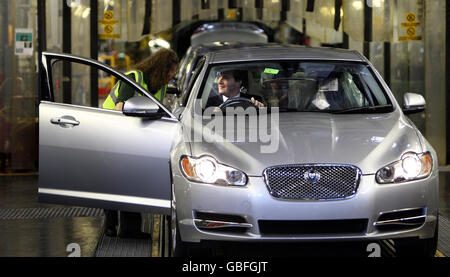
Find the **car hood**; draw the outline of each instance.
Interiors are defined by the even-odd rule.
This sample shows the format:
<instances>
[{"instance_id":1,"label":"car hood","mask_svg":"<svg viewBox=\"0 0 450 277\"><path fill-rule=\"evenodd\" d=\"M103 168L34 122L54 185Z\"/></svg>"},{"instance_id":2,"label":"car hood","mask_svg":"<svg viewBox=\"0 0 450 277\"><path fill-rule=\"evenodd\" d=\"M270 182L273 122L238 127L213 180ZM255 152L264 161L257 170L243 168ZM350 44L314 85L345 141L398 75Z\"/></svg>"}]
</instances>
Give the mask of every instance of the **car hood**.
<instances>
[{"instance_id":1,"label":"car hood","mask_svg":"<svg viewBox=\"0 0 450 277\"><path fill-rule=\"evenodd\" d=\"M237 128L237 124L234 120L234 131L245 129L246 133L245 139L239 139L223 136L217 136L217 132L209 132L214 130L212 120L194 120L187 128L197 134L197 139L191 139L191 152L193 156L211 155L219 162L242 170L251 176L262 176L263 170L268 167L277 165L323 163L351 164L360 168L363 174L374 174L383 166L399 159L403 153L410 151L421 152L422 148L415 127L398 112L384 114L347 114L307 113L281 113L277 115L269 115L267 119L267 130L255 127L263 121L249 123L248 117L244 128ZM257 139L250 137L250 132L258 131ZM198 132L203 134L201 142L199 139Z\"/></svg>"}]
</instances>

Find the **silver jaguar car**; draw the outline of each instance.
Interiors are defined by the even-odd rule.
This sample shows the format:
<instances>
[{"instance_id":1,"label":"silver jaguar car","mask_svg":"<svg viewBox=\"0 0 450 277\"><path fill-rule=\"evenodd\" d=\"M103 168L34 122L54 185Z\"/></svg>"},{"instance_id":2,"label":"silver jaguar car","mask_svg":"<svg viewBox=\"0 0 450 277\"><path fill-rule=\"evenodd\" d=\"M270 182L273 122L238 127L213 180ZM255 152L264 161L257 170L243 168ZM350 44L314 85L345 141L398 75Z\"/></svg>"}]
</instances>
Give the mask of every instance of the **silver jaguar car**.
<instances>
[{"instance_id":1,"label":"silver jaguar car","mask_svg":"<svg viewBox=\"0 0 450 277\"><path fill-rule=\"evenodd\" d=\"M189 85L180 95L174 106L166 107L131 80L107 66L89 59L65 54L44 53L42 63L47 72L48 94L44 95L39 107L40 143L39 196L44 202L163 214L171 217L171 244L174 255L181 253L188 247L207 241L238 242L369 241L393 239L398 254L433 255L437 246L438 224L438 163L436 152L405 114L421 112L426 108L422 95L405 92L401 107L380 75L365 57L355 51L269 44L265 46L220 50L208 53L198 61ZM54 73L57 61L76 63L103 70L126 82L142 94L127 101L122 112L71 104L58 103ZM224 97L223 88L234 84L239 91L235 97Z\"/></svg>"}]
</instances>

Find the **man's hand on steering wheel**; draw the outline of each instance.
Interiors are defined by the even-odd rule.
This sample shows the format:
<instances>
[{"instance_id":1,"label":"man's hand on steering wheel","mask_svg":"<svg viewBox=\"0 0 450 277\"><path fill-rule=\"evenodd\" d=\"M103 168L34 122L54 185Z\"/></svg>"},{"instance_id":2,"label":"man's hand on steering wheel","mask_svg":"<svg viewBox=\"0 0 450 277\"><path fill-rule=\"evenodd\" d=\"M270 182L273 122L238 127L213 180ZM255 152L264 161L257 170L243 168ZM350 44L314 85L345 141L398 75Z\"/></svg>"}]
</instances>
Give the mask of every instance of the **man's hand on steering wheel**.
<instances>
[{"instance_id":1,"label":"man's hand on steering wheel","mask_svg":"<svg viewBox=\"0 0 450 277\"><path fill-rule=\"evenodd\" d=\"M253 97L250 99L242 97L238 97L236 98L232 98L221 104L218 108L219 109L223 112L225 112L227 107L242 107L245 109L251 106L258 107L258 108L263 107L264 107L264 104L258 101Z\"/></svg>"},{"instance_id":2,"label":"man's hand on steering wheel","mask_svg":"<svg viewBox=\"0 0 450 277\"><path fill-rule=\"evenodd\" d=\"M259 108L264 107L264 104L258 101L253 97L252 96L251 101L255 106Z\"/></svg>"}]
</instances>

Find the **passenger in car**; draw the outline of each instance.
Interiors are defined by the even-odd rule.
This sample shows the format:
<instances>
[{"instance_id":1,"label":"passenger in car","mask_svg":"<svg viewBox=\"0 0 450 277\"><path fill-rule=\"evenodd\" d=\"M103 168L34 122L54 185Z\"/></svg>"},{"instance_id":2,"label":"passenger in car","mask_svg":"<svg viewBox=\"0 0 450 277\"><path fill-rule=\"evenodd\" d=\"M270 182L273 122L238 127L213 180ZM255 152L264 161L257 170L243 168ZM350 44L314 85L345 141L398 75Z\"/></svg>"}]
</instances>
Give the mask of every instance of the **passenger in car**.
<instances>
[{"instance_id":1,"label":"passenger in car","mask_svg":"<svg viewBox=\"0 0 450 277\"><path fill-rule=\"evenodd\" d=\"M262 93L267 101L270 107L279 107L284 108L288 107L288 89L289 85L288 81L283 78L287 77L285 73L277 70L277 74L262 72L260 80L260 84L262 91Z\"/></svg>"}]
</instances>

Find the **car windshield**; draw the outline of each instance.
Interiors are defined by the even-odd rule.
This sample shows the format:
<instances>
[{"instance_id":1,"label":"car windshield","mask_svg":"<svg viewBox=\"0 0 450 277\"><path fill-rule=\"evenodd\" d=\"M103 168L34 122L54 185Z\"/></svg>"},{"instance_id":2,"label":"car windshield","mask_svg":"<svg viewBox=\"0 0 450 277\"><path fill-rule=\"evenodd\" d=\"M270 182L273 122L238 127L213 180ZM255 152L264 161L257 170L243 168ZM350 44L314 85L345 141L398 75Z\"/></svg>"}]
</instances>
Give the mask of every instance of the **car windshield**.
<instances>
[{"instance_id":1,"label":"car windshield","mask_svg":"<svg viewBox=\"0 0 450 277\"><path fill-rule=\"evenodd\" d=\"M200 95L203 109L222 103L228 99L224 94L223 83L220 92L218 83L224 73L231 73L232 77L240 86L238 93L230 97L237 97L254 98L270 108L277 107L280 112L313 112L336 113L373 113L390 112L394 109L389 99L375 78L372 72L367 64L350 62L296 61L272 61L268 62L248 62L213 65L210 69Z\"/></svg>"}]
</instances>

